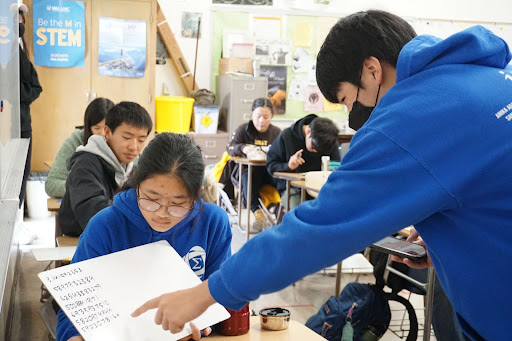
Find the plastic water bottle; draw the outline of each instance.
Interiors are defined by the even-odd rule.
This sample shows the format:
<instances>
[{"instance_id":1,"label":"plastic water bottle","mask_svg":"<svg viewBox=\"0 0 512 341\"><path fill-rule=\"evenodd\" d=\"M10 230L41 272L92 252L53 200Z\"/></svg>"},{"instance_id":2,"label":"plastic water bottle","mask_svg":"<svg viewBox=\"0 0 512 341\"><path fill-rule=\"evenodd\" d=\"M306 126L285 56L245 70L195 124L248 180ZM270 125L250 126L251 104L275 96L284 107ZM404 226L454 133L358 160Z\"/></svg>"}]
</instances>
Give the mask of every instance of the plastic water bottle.
<instances>
[{"instance_id":1,"label":"plastic water bottle","mask_svg":"<svg viewBox=\"0 0 512 341\"><path fill-rule=\"evenodd\" d=\"M321 170L324 171L329 171L330 169L330 156L322 156L321 159L321 163L322 165Z\"/></svg>"}]
</instances>

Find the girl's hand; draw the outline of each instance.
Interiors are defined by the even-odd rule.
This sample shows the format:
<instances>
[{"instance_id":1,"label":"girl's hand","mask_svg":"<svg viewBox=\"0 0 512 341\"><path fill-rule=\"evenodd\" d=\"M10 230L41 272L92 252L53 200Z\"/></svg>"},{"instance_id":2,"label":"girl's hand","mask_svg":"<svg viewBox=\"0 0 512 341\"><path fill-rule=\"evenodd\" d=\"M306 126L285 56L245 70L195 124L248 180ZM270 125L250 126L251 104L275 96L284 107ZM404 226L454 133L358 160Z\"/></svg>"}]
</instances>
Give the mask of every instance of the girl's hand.
<instances>
[{"instance_id":1,"label":"girl's hand","mask_svg":"<svg viewBox=\"0 0 512 341\"><path fill-rule=\"evenodd\" d=\"M199 330L196 325L192 322L189 323L189 324L192 330L192 334L185 337L177 341L187 341L191 339L196 340L196 341L201 339L201 332L202 332L204 336L208 336L212 331L213 330L209 327L206 328L201 331L199 331Z\"/></svg>"},{"instance_id":2,"label":"girl's hand","mask_svg":"<svg viewBox=\"0 0 512 341\"><path fill-rule=\"evenodd\" d=\"M76 336L69 338L68 341L84 341L83 337L81 336Z\"/></svg>"}]
</instances>

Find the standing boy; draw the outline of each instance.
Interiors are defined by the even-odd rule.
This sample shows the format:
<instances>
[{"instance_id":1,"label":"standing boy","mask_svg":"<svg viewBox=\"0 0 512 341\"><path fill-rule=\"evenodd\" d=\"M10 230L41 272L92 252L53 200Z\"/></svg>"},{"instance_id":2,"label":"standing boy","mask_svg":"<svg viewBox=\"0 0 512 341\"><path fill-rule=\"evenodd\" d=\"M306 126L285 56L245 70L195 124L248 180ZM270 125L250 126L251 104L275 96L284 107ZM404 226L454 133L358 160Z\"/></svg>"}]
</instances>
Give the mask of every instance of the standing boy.
<instances>
[{"instance_id":1,"label":"standing boy","mask_svg":"<svg viewBox=\"0 0 512 341\"><path fill-rule=\"evenodd\" d=\"M326 100L346 104L354 129L360 126L341 165L329 178L316 200L306 202L284 216L282 224L259 234L225 262L218 271L197 287L161 296L148 302L135 312L135 316L149 308L158 308L157 321L173 332L181 330L186 322L194 318L216 301L236 311L261 294L279 290L307 275L335 263L408 225L414 225L422 236L431 262L454 309L464 333L474 340L504 340L509 338L512 295L510 288L512 261L512 213L510 206L512 184L505 176L512 171L511 142L512 123L507 118L512 100L512 55L505 41L481 26L470 27L443 40L429 35L417 36L408 22L388 12L369 10L342 18L330 31L318 55L317 82ZM271 264L260 260L274 259Z\"/></svg>"}]
</instances>

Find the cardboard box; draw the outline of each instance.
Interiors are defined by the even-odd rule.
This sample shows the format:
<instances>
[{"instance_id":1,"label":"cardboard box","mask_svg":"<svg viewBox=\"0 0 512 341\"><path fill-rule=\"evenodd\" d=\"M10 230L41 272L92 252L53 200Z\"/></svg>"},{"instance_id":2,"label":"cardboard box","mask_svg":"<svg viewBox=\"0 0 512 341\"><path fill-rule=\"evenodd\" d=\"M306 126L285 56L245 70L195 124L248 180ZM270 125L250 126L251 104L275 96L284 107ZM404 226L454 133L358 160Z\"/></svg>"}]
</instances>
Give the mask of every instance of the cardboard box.
<instances>
[{"instance_id":1,"label":"cardboard box","mask_svg":"<svg viewBox=\"0 0 512 341\"><path fill-rule=\"evenodd\" d=\"M195 125L194 129L196 133L201 134L216 134L218 127L220 106L212 105L194 105L194 123Z\"/></svg>"},{"instance_id":2,"label":"cardboard box","mask_svg":"<svg viewBox=\"0 0 512 341\"><path fill-rule=\"evenodd\" d=\"M219 62L219 75L226 75L227 72L240 72L244 73L253 74L253 64L252 66L253 59L245 58L221 58Z\"/></svg>"}]
</instances>

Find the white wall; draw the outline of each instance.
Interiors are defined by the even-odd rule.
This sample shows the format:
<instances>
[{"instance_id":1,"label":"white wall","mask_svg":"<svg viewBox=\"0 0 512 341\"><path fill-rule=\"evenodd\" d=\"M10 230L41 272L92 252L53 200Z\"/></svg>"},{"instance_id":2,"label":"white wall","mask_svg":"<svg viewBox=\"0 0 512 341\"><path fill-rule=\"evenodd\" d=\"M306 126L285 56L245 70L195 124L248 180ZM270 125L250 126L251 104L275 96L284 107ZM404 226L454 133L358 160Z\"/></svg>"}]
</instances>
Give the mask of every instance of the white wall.
<instances>
[{"instance_id":1,"label":"white wall","mask_svg":"<svg viewBox=\"0 0 512 341\"><path fill-rule=\"evenodd\" d=\"M503 34L510 38L506 39L512 46L512 4L512 0L488 0L484 1L470 0L463 1L455 0L332 0L326 10L318 10L318 5L312 10L290 9L288 0L274 0L272 6L212 5L212 0L159 0L160 5L184 55L189 67L193 72L196 44L196 39L181 37L181 18L182 12L197 12L202 13L201 29L196 72L196 82L200 88L209 88L211 71L211 53L212 9L239 11L248 11L272 15L278 14L343 16L358 11L370 9L379 9L386 10L410 20L419 34L426 33L437 33L436 29L425 25L427 20L440 21L448 20L448 22L438 22L440 30L448 25L450 30L459 27L461 29L470 24L484 23L492 29L502 30ZM169 59L167 65L156 65L156 95L162 95L162 83L166 82L172 96L188 95L172 63ZM300 6L314 1L310 0L294 0ZM493 23L507 24L496 28Z\"/></svg>"}]
</instances>

